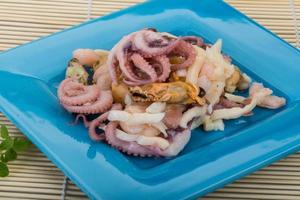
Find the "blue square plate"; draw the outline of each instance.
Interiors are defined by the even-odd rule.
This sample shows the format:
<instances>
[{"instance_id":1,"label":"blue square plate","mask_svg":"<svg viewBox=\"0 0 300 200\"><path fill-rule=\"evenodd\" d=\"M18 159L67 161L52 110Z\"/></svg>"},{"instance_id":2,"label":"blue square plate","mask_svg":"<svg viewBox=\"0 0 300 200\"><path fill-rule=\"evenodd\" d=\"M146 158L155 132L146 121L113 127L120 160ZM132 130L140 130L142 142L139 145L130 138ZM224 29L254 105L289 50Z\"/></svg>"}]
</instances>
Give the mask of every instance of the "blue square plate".
<instances>
[{"instance_id":1,"label":"blue square plate","mask_svg":"<svg viewBox=\"0 0 300 200\"><path fill-rule=\"evenodd\" d=\"M83 24L0 54L0 101L2 111L69 177L92 199L122 199L126 197L132 199L185 199L203 195L287 155L300 149L300 107L299 103L300 91L300 67L300 55L299 51L223 2L215 0L154 0ZM231 56L236 64L253 78L274 90L276 94L284 96L289 101L284 108L277 110L256 109L254 116L226 122L225 132L204 133L200 128L194 131L191 140L183 152L177 157L172 159L154 158L138 158L125 155L103 143L94 143L89 139L86 129L82 126L70 126L73 117L59 106L56 94L56 88L64 76L65 68L73 50L77 48L99 48L110 49L123 35L147 27L152 27L178 35L200 35L208 42L214 42L219 38L223 39L225 53Z\"/></svg>"}]
</instances>

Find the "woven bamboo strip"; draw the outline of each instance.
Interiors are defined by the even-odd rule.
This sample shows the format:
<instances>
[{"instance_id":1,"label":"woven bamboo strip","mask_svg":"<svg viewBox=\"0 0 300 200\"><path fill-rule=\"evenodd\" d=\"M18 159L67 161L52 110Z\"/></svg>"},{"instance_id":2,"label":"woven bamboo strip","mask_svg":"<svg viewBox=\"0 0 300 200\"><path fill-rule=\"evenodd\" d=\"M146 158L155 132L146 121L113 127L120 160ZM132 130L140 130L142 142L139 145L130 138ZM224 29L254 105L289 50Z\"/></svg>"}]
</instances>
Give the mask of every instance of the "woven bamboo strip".
<instances>
[{"instance_id":1,"label":"woven bamboo strip","mask_svg":"<svg viewBox=\"0 0 300 200\"><path fill-rule=\"evenodd\" d=\"M254 1L250 0L226 0L226 2L228 2L230 4L234 5L238 4L255 5L258 7L262 5L271 5L269 6L275 5L286 6L288 1L284 0L276 0L275 2L272 0L265 0L257 1L259 0Z\"/></svg>"},{"instance_id":2,"label":"woven bamboo strip","mask_svg":"<svg viewBox=\"0 0 300 200\"><path fill-rule=\"evenodd\" d=\"M9 197L13 199L36 199L53 200L58 200L60 199L60 195L58 194L48 194L34 193L34 190L29 193L24 192L10 191L12 192L4 191L0 191L0 199L7 197Z\"/></svg>"},{"instance_id":3,"label":"woven bamboo strip","mask_svg":"<svg viewBox=\"0 0 300 200\"><path fill-rule=\"evenodd\" d=\"M287 177L296 176L300 177L300 172L298 171L288 171L283 170L279 171L277 170L273 170L269 167L273 167L272 166L265 168L258 171L253 174L260 175L278 175Z\"/></svg>"},{"instance_id":4,"label":"woven bamboo strip","mask_svg":"<svg viewBox=\"0 0 300 200\"><path fill-rule=\"evenodd\" d=\"M60 172L60 170L58 168L54 167L44 166L40 166L30 165L30 163L28 164L27 162L27 165L19 165L9 164L9 167L13 169L23 169L38 170L48 172L46 171L51 171ZM34 156L34 152L32 155Z\"/></svg>"},{"instance_id":5,"label":"woven bamboo strip","mask_svg":"<svg viewBox=\"0 0 300 200\"><path fill-rule=\"evenodd\" d=\"M64 14L66 16L73 16L78 15L75 17L86 17L86 9L82 8L76 9L72 9L68 10L63 8L54 6L55 7L49 7L41 6L43 7L30 6L27 4L20 4L16 5L4 4L0 2L0 9L2 10L20 12L24 11L29 12L40 14L41 13L48 13L56 15Z\"/></svg>"},{"instance_id":6,"label":"woven bamboo strip","mask_svg":"<svg viewBox=\"0 0 300 200\"><path fill-rule=\"evenodd\" d=\"M210 195L206 196L209 197L213 199L216 197L222 198L223 200L226 199L244 199L261 200L265 199L272 200L299 200L299 196L288 195L284 195L276 194L277 195L269 194L259 194L253 193L249 194L241 193L231 193L220 192L216 193L211 193ZM206 197L205 198L202 199L206 199Z\"/></svg>"},{"instance_id":7,"label":"woven bamboo strip","mask_svg":"<svg viewBox=\"0 0 300 200\"><path fill-rule=\"evenodd\" d=\"M88 198L73 184L74 183L69 182L67 191L66 196L65 200L66 198L66 200L69 199L71 200L76 199L84 200Z\"/></svg>"},{"instance_id":8,"label":"woven bamboo strip","mask_svg":"<svg viewBox=\"0 0 300 200\"><path fill-rule=\"evenodd\" d=\"M49 0L48 3L71 3L82 4L86 4L88 0ZM17 0L12 1L8 0L3 0L3 2L22 2L31 3L35 2L39 3L39 0L19 0L21 1Z\"/></svg>"},{"instance_id":9,"label":"woven bamboo strip","mask_svg":"<svg viewBox=\"0 0 300 200\"><path fill-rule=\"evenodd\" d=\"M67 2L61 2L49 1L31 0L3 0L0 2L7 3L23 4L38 5L44 5L49 6L47 5L58 6L75 7L79 7L86 8L87 2L88 1L84 1L72 2L73 1Z\"/></svg>"},{"instance_id":10,"label":"woven bamboo strip","mask_svg":"<svg viewBox=\"0 0 300 200\"><path fill-rule=\"evenodd\" d=\"M33 28L40 28L53 29L53 32L56 31L60 30L67 27L65 25L55 24L42 24L35 22L32 23L24 21L20 22L10 21L4 21L0 20L0 26L18 27Z\"/></svg>"},{"instance_id":11,"label":"woven bamboo strip","mask_svg":"<svg viewBox=\"0 0 300 200\"><path fill-rule=\"evenodd\" d=\"M69 25L75 24L84 21L81 19L72 19L56 17L44 16L38 16L26 15L11 13L10 14L4 13L1 12L0 14L1 20L6 21L22 21L40 23L60 24Z\"/></svg>"},{"instance_id":12,"label":"woven bamboo strip","mask_svg":"<svg viewBox=\"0 0 300 200\"><path fill-rule=\"evenodd\" d=\"M9 179L4 179L7 181L23 178L39 178L42 180L55 180L59 179L61 183L61 181L63 176L63 174L58 173L55 171L56 172L47 171L45 170L41 171L25 170L19 170L12 167L12 169L14 169L10 174ZM34 181L37 181L37 179L34 179ZM33 180L27 180L30 182ZM48 176L51 175L51 177ZM48 177L50 178L47 178ZM13 179L14 178L16 179Z\"/></svg>"},{"instance_id":13,"label":"woven bamboo strip","mask_svg":"<svg viewBox=\"0 0 300 200\"><path fill-rule=\"evenodd\" d=\"M268 185L266 184L274 185L276 184L289 186L291 185L295 185L299 187L299 179L294 180L286 179L275 179L271 177L265 178L254 178L251 176L246 177L248 178L241 179L236 181L234 185L235 185L236 187L237 183L248 184L246 183L259 184L263 184L263 186Z\"/></svg>"},{"instance_id":14,"label":"woven bamboo strip","mask_svg":"<svg viewBox=\"0 0 300 200\"><path fill-rule=\"evenodd\" d=\"M208 197L201 198L201 200L213 200L211 199L216 200L226 200L227 198L225 198L221 197L223 198L214 197L210 197L206 196ZM238 200L249 200L249 198L238 198ZM228 198L230 199L237 199L235 198Z\"/></svg>"},{"instance_id":15,"label":"woven bamboo strip","mask_svg":"<svg viewBox=\"0 0 300 200\"><path fill-rule=\"evenodd\" d=\"M58 183L60 184L43 183L44 184L39 183L35 183L21 182L16 181L10 182L11 181L7 181L5 182L1 182L0 190L2 186L3 187L19 187L32 188L36 189L34 188L41 188L46 189L44 188L48 189L46 188L53 189L61 189L61 182Z\"/></svg>"},{"instance_id":16,"label":"woven bamboo strip","mask_svg":"<svg viewBox=\"0 0 300 200\"><path fill-rule=\"evenodd\" d=\"M23 166L17 166L10 164L9 163L9 167L14 170L11 172L25 176L27 174L34 174L38 176L39 175L43 176L43 175L47 176L48 175L58 176L63 176L63 173L58 170L57 168L52 168L56 170L50 170L46 168L33 168L34 166L29 167ZM30 155L35 155L35 153L34 153Z\"/></svg>"},{"instance_id":17,"label":"woven bamboo strip","mask_svg":"<svg viewBox=\"0 0 300 200\"><path fill-rule=\"evenodd\" d=\"M245 180L258 179L262 179L266 181L272 180L271 181L277 180L280 181L296 181L299 185L300 178L299 174L297 175L291 175L282 174L276 175L276 173L272 173L272 171L271 171L267 174L260 174L254 173L248 176L247 176ZM242 178L241 180L243 180Z\"/></svg>"},{"instance_id":18,"label":"woven bamboo strip","mask_svg":"<svg viewBox=\"0 0 300 200\"><path fill-rule=\"evenodd\" d=\"M78 12L87 11L86 7L82 6L61 6L54 4L55 5L45 4L46 5L40 4L33 4L17 2L9 2L11 1L5 2L1 1L0 4L0 6L5 6L10 8L11 9L19 8L28 9L41 9L41 11L45 10L46 9L50 11L51 12L53 12L57 10L60 12L60 11L64 11L67 13L73 13Z\"/></svg>"},{"instance_id":19,"label":"woven bamboo strip","mask_svg":"<svg viewBox=\"0 0 300 200\"><path fill-rule=\"evenodd\" d=\"M93 4L95 4L103 2L103 3L110 2L115 2L117 4L124 3L133 4L131 5L139 3L145 1L143 0L93 0Z\"/></svg>"},{"instance_id":20,"label":"woven bamboo strip","mask_svg":"<svg viewBox=\"0 0 300 200\"><path fill-rule=\"evenodd\" d=\"M27 15L33 17L44 17L56 19L58 16L61 20L62 17L64 20L69 20L69 19L81 21L86 19L86 12L82 13L70 14L62 13L46 12L48 11L43 12L31 11L25 10L27 11L22 10L18 10L18 16L20 15L25 16ZM2 9L2 8L0 5L1 13L7 15L5 16L9 16L16 13L16 10L12 9Z\"/></svg>"},{"instance_id":21,"label":"woven bamboo strip","mask_svg":"<svg viewBox=\"0 0 300 200\"><path fill-rule=\"evenodd\" d=\"M121 9L125 7L132 6L130 5L135 5L135 3L118 2L102 1L94 1L93 4L93 9L101 9L108 8Z\"/></svg>"},{"instance_id":22,"label":"woven bamboo strip","mask_svg":"<svg viewBox=\"0 0 300 200\"><path fill-rule=\"evenodd\" d=\"M37 36L27 35L26 36L22 35L18 36L19 35L10 35L4 34L1 32L0 31L1 37L1 39L8 40L13 40L20 41L18 40L30 41L38 38Z\"/></svg>"},{"instance_id":23,"label":"woven bamboo strip","mask_svg":"<svg viewBox=\"0 0 300 200\"><path fill-rule=\"evenodd\" d=\"M274 189L269 189L261 188L263 189L258 188L258 184L256 185L257 187L255 188L240 188L242 187L233 188L232 186L236 185L234 184L227 186L224 188L219 189L218 192L229 193L236 193L253 194L271 194L275 196L276 195L291 195L298 196L300 195L300 191L295 190L281 189L282 190ZM266 185L265 185L266 187L268 186Z\"/></svg>"},{"instance_id":24,"label":"woven bamboo strip","mask_svg":"<svg viewBox=\"0 0 300 200\"><path fill-rule=\"evenodd\" d=\"M50 183L59 184L61 185L63 181L63 175L59 176L50 176L46 174L44 176L40 175L40 176L33 174L17 174L13 172L11 172L10 176L1 180L1 182L11 182L20 181L28 183Z\"/></svg>"},{"instance_id":25,"label":"woven bamboo strip","mask_svg":"<svg viewBox=\"0 0 300 200\"><path fill-rule=\"evenodd\" d=\"M2 34L12 34L12 33L20 35L27 35L44 34L48 34L61 30L60 28L54 28L56 27L50 28L38 28L32 27L29 25L35 25L33 24L26 24L30 26L21 26L17 24L14 26L8 26L4 24L6 23L2 24L0 22L0 30ZM0 45L4 45L3 43Z\"/></svg>"},{"instance_id":26,"label":"woven bamboo strip","mask_svg":"<svg viewBox=\"0 0 300 200\"><path fill-rule=\"evenodd\" d=\"M13 197L1 197L1 200L14 200L17 198ZM32 200L32 198L22 198L22 200Z\"/></svg>"},{"instance_id":27,"label":"woven bamboo strip","mask_svg":"<svg viewBox=\"0 0 300 200\"><path fill-rule=\"evenodd\" d=\"M243 183L237 182L226 187L231 188L240 188L257 189L262 189L279 190L283 190L297 192L294 194L300 195L300 185L294 185L276 184L253 184L246 182L241 182Z\"/></svg>"},{"instance_id":28,"label":"woven bamboo strip","mask_svg":"<svg viewBox=\"0 0 300 200\"><path fill-rule=\"evenodd\" d=\"M4 186L0 185L0 193L1 195L2 191L4 192L14 192L31 193L33 191L35 192L35 194L53 194L60 195L61 190L60 189L56 189L48 188L47 189L43 188L34 188L34 190L31 188L24 187Z\"/></svg>"}]
</instances>

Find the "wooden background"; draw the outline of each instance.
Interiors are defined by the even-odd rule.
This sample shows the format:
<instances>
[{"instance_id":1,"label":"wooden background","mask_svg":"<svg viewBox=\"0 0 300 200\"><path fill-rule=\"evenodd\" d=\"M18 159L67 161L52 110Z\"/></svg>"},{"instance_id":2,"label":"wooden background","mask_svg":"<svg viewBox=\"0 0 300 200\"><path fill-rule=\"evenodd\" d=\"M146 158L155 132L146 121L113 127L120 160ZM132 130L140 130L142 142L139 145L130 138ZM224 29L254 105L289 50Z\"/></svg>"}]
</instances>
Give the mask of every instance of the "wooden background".
<instances>
[{"instance_id":1,"label":"wooden background","mask_svg":"<svg viewBox=\"0 0 300 200\"><path fill-rule=\"evenodd\" d=\"M74 25L92 18L98 17L123 8L142 2L142 0L47 0L0 0L0 52L5 50ZM76 186L65 177L63 173L52 164L36 147L30 150L21 154L16 161L10 164L11 173L9 177L0 180L0 200L11 199L82 199L87 198ZM297 153L257 172L204 197L203 199L283 199L291 199L300 200L300 153ZM299 47L299 28L300 0L225 0L230 4L268 28L293 45ZM0 114L0 123L7 125L10 132L14 135L22 136L22 133L11 123L6 119L4 115Z\"/></svg>"}]
</instances>

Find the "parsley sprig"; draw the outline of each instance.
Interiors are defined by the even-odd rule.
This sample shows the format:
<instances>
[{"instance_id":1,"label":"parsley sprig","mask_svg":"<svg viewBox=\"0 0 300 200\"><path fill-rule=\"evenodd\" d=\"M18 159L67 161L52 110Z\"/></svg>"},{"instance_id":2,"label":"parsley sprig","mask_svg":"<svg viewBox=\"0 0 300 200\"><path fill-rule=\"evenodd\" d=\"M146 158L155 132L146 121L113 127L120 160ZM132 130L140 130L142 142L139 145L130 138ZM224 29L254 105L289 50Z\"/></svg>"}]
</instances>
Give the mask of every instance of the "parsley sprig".
<instances>
[{"instance_id":1,"label":"parsley sprig","mask_svg":"<svg viewBox=\"0 0 300 200\"><path fill-rule=\"evenodd\" d=\"M10 161L16 160L17 158L17 152L23 151L29 148L31 144L29 141L23 138L16 137L14 138L10 137L8 131L7 127L5 125L1 125L0 135L2 140L0 144L0 177L5 177L9 175L9 170L7 164Z\"/></svg>"}]
</instances>

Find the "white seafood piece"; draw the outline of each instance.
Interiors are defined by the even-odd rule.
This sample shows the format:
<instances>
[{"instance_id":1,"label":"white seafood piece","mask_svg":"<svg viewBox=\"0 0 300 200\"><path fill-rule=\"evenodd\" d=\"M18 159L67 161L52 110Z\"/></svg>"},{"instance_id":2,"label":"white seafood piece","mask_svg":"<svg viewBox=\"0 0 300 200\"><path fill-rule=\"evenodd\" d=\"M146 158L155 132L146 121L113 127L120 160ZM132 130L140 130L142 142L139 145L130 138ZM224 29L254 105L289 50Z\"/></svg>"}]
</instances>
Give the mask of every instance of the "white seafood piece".
<instances>
[{"instance_id":1,"label":"white seafood piece","mask_svg":"<svg viewBox=\"0 0 300 200\"><path fill-rule=\"evenodd\" d=\"M258 106L270 109L276 109L281 107L285 105L286 104L286 100L285 98L272 95L265 97L264 100L259 103Z\"/></svg>"},{"instance_id":2,"label":"white seafood piece","mask_svg":"<svg viewBox=\"0 0 300 200\"><path fill-rule=\"evenodd\" d=\"M169 136L168 135L166 131L168 129L166 125L162 122L157 122L159 123L155 123L151 124L151 126L156 128L156 129L160 131L160 134L161 132L164 136L165 137Z\"/></svg>"},{"instance_id":3,"label":"white seafood piece","mask_svg":"<svg viewBox=\"0 0 300 200\"><path fill-rule=\"evenodd\" d=\"M221 130L219 131L224 131L224 129L225 127L222 119L213 120L212 121L208 115L203 121L204 121L203 126L204 130L207 131L216 131Z\"/></svg>"},{"instance_id":4,"label":"white seafood piece","mask_svg":"<svg viewBox=\"0 0 300 200\"><path fill-rule=\"evenodd\" d=\"M201 75L197 81L197 86L200 87L206 91L208 91L211 86L211 82L207 77L206 75Z\"/></svg>"},{"instance_id":5,"label":"white seafood piece","mask_svg":"<svg viewBox=\"0 0 300 200\"><path fill-rule=\"evenodd\" d=\"M188 122L190 122L192 119L205 115L207 108L206 106L201 106L203 107L197 106L196 106L192 108L183 113L183 115L180 122L180 126L183 128L187 128Z\"/></svg>"},{"instance_id":6,"label":"white seafood piece","mask_svg":"<svg viewBox=\"0 0 300 200\"><path fill-rule=\"evenodd\" d=\"M236 95L229 93L225 93L224 95L228 100L238 103L242 103L247 99L245 97Z\"/></svg>"},{"instance_id":7,"label":"white seafood piece","mask_svg":"<svg viewBox=\"0 0 300 200\"><path fill-rule=\"evenodd\" d=\"M269 95L265 97L258 103L258 106L267 108L272 109L276 109L285 105L286 103L286 102L285 98L280 97L273 95ZM249 95L252 96L256 95L256 93L263 89L267 89L262 85L264 84L254 82L250 88L249 91Z\"/></svg>"},{"instance_id":8,"label":"white seafood piece","mask_svg":"<svg viewBox=\"0 0 300 200\"><path fill-rule=\"evenodd\" d=\"M213 105L215 104L219 101L220 97L224 90L226 78L227 80L233 74L235 70L233 65L227 62L221 52L222 40L218 40L211 48L207 48L206 50L207 60L203 67L204 73L202 70L200 74L201 75L206 75L208 79L212 82L210 87L208 91L206 91L206 93L205 97L209 102L209 103ZM213 72L212 70L211 68L213 68Z\"/></svg>"},{"instance_id":9,"label":"white seafood piece","mask_svg":"<svg viewBox=\"0 0 300 200\"><path fill-rule=\"evenodd\" d=\"M186 77L187 75L187 70L185 69L180 69L176 71L176 75L179 77ZM197 58L196 57L196 59L197 59Z\"/></svg>"},{"instance_id":10,"label":"white seafood piece","mask_svg":"<svg viewBox=\"0 0 300 200\"><path fill-rule=\"evenodd\" d=\"M156 136L160 135L161 131L160 130L153 126L153 124L130 124L126 122L121 122L119 123L122 130L130 134L142 135L149 136Z\"/></svg>"},{"instance_id":11,"label":"white seafood piece","mask_svg":"<svg viewBox=\"0 0 300 200\"><path fill-rule=\"evenodd\" d=\"M166 107L166 102L155 102L153 103L146 108L146 112L149 113L160 113L165 111Z\"/></svg>"},{"instance_id":12,"label":"white seafood piece","mask_svg":"<svg viewBox=\"0 0 300 200\"><path fill-rule=\"evenodd\" d=\"M193 130L198 127L202 125L204 122L205 116L201 116L203 117L199 117L195 119L194 119L191 125L190 129Z\"/></svg>"},{"instance_id":13,"label":"white seafood piece","mask_svg":"<svg viewBox=\"0 0 300 200\"><path fill-rule=\"evenodd\" d=\"M132 99L130 95L128 94L126 94L124 99L124 103L128 106L132 105Z\"/></svg>"},{"instance_id":14,"label":"white seafood piece","mask_svg":"<svg viewBox=\"0 0 300 200\"><path fill-rule=\"evenodd\" d=\"M219 102L220 97L222 94L224 90L225 85L225 81L215 81L214 83L213 81L209 89L206 93L205 97L209 102L212 105L217 104L215 103Z\"/></svg>"},{"instance_id":15,"label":"white seafood piece","mask_svg":"<svg viewBox=\"0 0 300 200\"><path fill-rule=\"evenodd\" d=\"M163 150L167 149L170 145L171 144L167 140L160 137L152 137L141 135L137 135L129 134L119 129L116 129L116 137L121 140L129 142L136 142L140 145L145 146L157 146L161 149Z\"/></svg>"},{"instance_id":16,"label":"white seafood piece","mask_svg":"<svg viewBox=\"0 0 300 200\"><path fill-rule=\"evenodd\" d=\"M238 89L240 90L244 90L249 88L252 81L252 80L246 73L242 73L242 78L239 83L238 85Z\"/></svg>"},{"instance_id":17,"label":"white seafood piece","mask_svg":"<svg viewBox=\"0 0 300 200\"><path fill-rule=\"evenodd\" d=\"M267 96L272 94L272 90L266 88L262 88L257 92L254 94L253 95L250 104L247 105L242 108L238 107L231 108L225 109L220 109L216 110L212 113L211 118L212 120L223 119L233 119L238 118L245 114L250 113L255 107L258 104Z\"/></svg>"},{"instance_id":18,"label":"white seafood piece","mask_svg":"<svg viewBox=\"0 0 300 200\"><path fill-rule=\"evenodd\" d=\"M211 48L207 48L206 51L207 57L210 63L211 63L214 65L215 69L213 77L213 79L218 80L226 78L224 79L226 79L230 77L234 72L234 66L226 61L221 53L222 41L220 38Z\"/></svg>"},{"instance_id":19,"label":"white seafood piece","mask_svg":"<svg viewBox=\"0 0 300 200\"><path fill-rule=\"evenodd\" d=\"M147 113L130 113L125 111L115 110L111 110L110 112L109 110L108 120L113 121L118 121L125 122L129 124L149 124L161 122L161 121L164 117L165 113L153 113L155 114Z\"/></svg>"},{"instance_id":20,"label":"white seafood piece","mask_svg":"<svg viewBox=\"0 0 300 200\"><path fill-rule=\"evenodd\" d=\"M76 49L73 53L73 58L79 59L78 60L81 65L91 65L95 63L99 60L99 56L94 50L90 49Z\"/></svg>"},{"instance_id":21,"label":"white seafood piece","mask_svg":"<svg viewBox=\"0 0 300 200\"><path fill-rule=\"evenodd\" d=\"M206 57L206 51L201 48L197 46L193 45L193 46L195 49L197 54L196 57L195 61L192 66L189 67L186 76L186 82L188 82L192 84L197 85L198 77L200 73L202 67L205 61Z\"/></svg>"}]
</instances>

